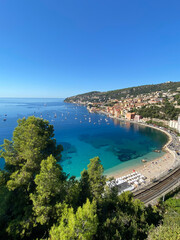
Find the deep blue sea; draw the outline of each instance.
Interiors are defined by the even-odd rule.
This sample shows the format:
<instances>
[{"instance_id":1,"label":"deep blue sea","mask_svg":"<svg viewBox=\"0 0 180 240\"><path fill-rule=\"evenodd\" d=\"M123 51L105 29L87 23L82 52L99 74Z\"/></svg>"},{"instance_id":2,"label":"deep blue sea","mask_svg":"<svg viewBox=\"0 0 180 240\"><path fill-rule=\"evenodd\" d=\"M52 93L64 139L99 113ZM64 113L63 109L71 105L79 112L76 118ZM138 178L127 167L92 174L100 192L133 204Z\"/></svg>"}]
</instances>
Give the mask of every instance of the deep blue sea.
<instances>
[{"instance_id":1,"label":"deep blue sea","mask_svg":"<svg viewBox=\"0 0 180 240\"><path fill-rule=\"evenodd\" d=\"M71 175L80 176L80 172L89 165L89 159L99 155L106 174L118 171L118 170L136 166L143 163L140 160L145 159L148 161L160 156L164 153L160 153L152 152L156 149L161 149L163 145L167 142L167 136L161 132L151 128L138 125L139 124L132 124L108 118L103 115L88 112L84 106L79 106L72 104L64 103L62 99L24 99L0 98L0 144L3 144L3 140L7 139L11 140L13 131L17 124L17 120L20 118L27 117L32 115L49 120L50 124L54 124L55 136L58 144L62 144L64 148L62 159L60 163L65 171ZM0 167L3 168L4 164L4 160L1 160ZM7 120L3 121L5 117Z\"/></svg>"}]
</instances>

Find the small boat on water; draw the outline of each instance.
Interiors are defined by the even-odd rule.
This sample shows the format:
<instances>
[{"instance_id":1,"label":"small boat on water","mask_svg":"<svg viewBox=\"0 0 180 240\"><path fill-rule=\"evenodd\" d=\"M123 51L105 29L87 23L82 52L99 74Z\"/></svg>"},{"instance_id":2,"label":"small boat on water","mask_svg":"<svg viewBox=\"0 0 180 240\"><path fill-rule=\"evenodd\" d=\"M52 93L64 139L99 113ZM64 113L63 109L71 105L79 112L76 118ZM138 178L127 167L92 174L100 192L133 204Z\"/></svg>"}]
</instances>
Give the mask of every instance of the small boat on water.
<instances>
[{"instance_id":1,"label":"small boat on water","mask_svg":"<svg viewBox=\"0 0 180 240\"><path fill-rule=\"evenodd\" d=\"M4 118L3 121L6 121L8 119Z\"/></svg>"},{"instance_id":2,"label":"small boat on water","mask_svg":"<svg viewBox=\"0 0 180 240\"><path fill-rule=\"evenodd\" d=\"M148 161L144 159L140 160L144 163Z\"/></svg>"},{"instance_id":3,"label":"small boat on water","mask_svg":"<svg viewBox=\"0 0 180 240\"><path fill-rule=\"evenodd\" d=\"M154 152L160 153L162 151L158 150L154 150Z\"/></svg>"},{"instance_id":4,"label":"small boat on water","mask_svg":"<svg viewBox=\"0 0 180 240\"><path fill-rule=\"evenodd\" d=\"M54 118L57 118L56 112L54 115Z\"/></svg>"}]
</instances>

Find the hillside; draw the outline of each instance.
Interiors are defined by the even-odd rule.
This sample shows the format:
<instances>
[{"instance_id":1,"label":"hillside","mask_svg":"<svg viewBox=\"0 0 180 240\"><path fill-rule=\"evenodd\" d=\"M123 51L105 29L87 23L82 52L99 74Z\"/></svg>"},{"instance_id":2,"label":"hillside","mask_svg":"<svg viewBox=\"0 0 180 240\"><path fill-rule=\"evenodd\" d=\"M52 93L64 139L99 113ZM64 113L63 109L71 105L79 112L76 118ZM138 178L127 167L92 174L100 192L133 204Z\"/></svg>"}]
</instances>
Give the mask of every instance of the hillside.
<instances>
[{"instance_id":1,"label":"hillside","mask_svg":"<svg viewBox=\"0 0 180 240\"><path fill-rule=\"evenodd\" d=\"M147 85L145 85L134 87L127 88L110 91L105 92L101 92L95 91L78 95L66 98L64 101L67 102L77 102L82 101L99 102L106 101L109 99L118 99L129 97L136 97L137 95L150 93L158 91L168 91L168 90L172 91L176 91L180 86L180 82L166 82L166 83Z\"/></svg>"}]
</instances>

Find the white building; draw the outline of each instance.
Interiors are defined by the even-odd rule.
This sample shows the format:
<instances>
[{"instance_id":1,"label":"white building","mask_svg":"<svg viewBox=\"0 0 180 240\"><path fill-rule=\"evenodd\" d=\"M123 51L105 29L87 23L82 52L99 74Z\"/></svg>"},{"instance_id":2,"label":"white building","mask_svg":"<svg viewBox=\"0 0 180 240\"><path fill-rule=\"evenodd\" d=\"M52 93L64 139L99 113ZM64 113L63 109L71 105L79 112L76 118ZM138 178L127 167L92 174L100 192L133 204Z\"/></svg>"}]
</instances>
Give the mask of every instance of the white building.
<instances>
[{"instance_id":1,"label":"white building","mask_svg":"<svg viewBox=\"0 0 180 240\"><path fill-rule=\"evenodd\" d=\"M172 120L169 121L169 127L176 129L180 134L180 115L178 118L178 121Z\"/></svg>"}]
</instances>

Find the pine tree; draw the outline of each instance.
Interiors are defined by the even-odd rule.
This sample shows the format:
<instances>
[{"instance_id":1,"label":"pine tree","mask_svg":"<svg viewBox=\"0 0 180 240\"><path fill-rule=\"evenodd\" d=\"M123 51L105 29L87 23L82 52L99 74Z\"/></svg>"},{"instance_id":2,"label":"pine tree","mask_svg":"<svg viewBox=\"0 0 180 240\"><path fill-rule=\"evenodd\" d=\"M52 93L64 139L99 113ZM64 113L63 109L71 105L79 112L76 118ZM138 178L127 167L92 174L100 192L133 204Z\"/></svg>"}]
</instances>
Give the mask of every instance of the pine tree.
<instances>
[{"instance_id":1,"label":"pine tree","mask_svg":"<svg viewBox=\"0 0 180 240\"><path fill-rule=\"evenodd\" d=\"M106 182L106 177L102 175L104 170L100 160L99 157L94 157L96 158L90 159L90 164L88 166L88 170L87 170L89 177L90 186L91 192L93 197L97 200L102 198L102 195L104 191L104 189Z\"/></svg>"},{"instance_id":2,"label":"pine tree","mask_svg":"<svg viewBox=\"0 0 180 240\"><path fill-rule=\"evenodd\" d=\"M94 200L92 203L87 199L86 203L81 207L78 208L76 213L74 213L73 208L69 208L66 206L63 211L63 213L58 226L53 226L50 232L50 239L55 240L71 240L69 239L78 240L92 240L94 235L96 234L98 223L98 221L96 213L96 204Z\"/></svg>"}]
</instances>

